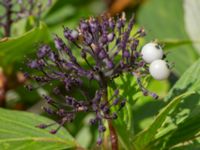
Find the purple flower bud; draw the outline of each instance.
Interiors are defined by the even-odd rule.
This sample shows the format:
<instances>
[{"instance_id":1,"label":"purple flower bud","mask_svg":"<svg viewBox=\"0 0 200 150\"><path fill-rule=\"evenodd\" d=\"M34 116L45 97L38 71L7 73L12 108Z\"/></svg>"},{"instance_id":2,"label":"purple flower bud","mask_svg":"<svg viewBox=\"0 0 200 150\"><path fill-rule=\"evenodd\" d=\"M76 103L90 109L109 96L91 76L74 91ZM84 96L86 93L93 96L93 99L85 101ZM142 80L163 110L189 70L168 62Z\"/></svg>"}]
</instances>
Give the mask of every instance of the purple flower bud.
<instances>
[{"instance_id":1,"label":"purple flower bud","mask_svg":"<svg viewBox=\"0 0 200 150\"><path fill-rule=\"evenodd\" d=\"M65 110L63 109L59 109L56 113L58 114L56 115L63 116L65 115Z\"/></svg>"},{"instance_id":2,"label":"purple flower bud","mask_svg":"<svg viewBox=\"0 0 200 150\"><path fill-rule=\"evenodd\" d=\"M130 56L130 54L128 50L124 50L123 53L123 57L129 58Z\"/></svg>"},{"instance_id":3,"label":"purple flower bud","mask_svg":"<svg viewBox=\"0 0 200 150\"><path fill-rule=\"evenodd\" d=\"M125 20L124 20L120 18L117 22L117 24L116 24L118 29L119 29L125 26Z\"/></svg>"},{"instance_id":4,"label":"purple flower bud","mask_svg":"<svg viewBox=\"0 0 200 150\"><path fill-rule=\"evenodd\" d=\"M43 107L43 110L49 114L50 115L54 114L54 111L53 110L49 108Z\"/></svg>"},{"instance_id":5,"label":"purple flower bud","mask_svg":"<svg viewBox=\"0 0 200 150\"><path fill-rule=\"evenodd\" d=\"M86 22L82 21L80 23L80 29L84 31L85 30L88 28L88 24Z\"/></svg>"},{"instance_id":6,"label":"purple flower bud","mask_svg":"<svg viewBox=\"0 0 200 150\"><path fill-rule=\"evenodd\" d=\"M56 55L52 52L51 51L48 55L48 57L51 61L55 62L56 60Z\"/></svg>"},{"instance_id":7,"label":"purple flower bud","mask_svg":"<svg viewBox=\"0 0 200 150\"><path fill-rule=\"evenodd\" d=\"M56 134L57 132L58 131L54 129L49 132L52 134Z\"/></svg>"},{"instance_id":8,"label":"purple flower bud","mask_svg":"<svg viewBox=\"0 0 200 150\"><path fill-rule=\"evenodd\" d=\"M134 51L135 51L139 43L139 40L134 39L133 43L131 45L131 50Z\"/></svg>"},{"instance_id":9,"label":"purple flower bud","mask_svg":"<svg viewBox=\"0 0 200 150\"><path fill-rule=\"evenodd\" d=\"M110 18L109 21L109 26L113 31L115 27L115 23L114 20Z\"/></svg>"},{"instance_id":10,"label":"purple flower bud","mask_svg":"<svg viewBox=\"0 0 200 150\"><path fill-rule=\"evenodd\" d=\"M98 109L98 107L96 103L93 103L92 106L93 111L97 111Z\"/></svg>"},{"instance_id":11,"label":"purple flower bud","mask_svg":"<svg viewBox=\"0 0 200 150\"><path fill-rule=\"evenodd\" d=\"M114 33L109 33L107 36L107 38L108 42L112 42L113 41L115 36Z\"/></svg>"},{"instance_id":12,"label":"purple flower bud","mask_svg":"<svg viewBox=\"0 0 200 150\"><path fill-rule=\"evenodd\" d=\"M102 35L102 37L100 39L101 44L103 45L107 43L108 42L107 35Z\"/></svg>"},{"instance_id":13,"label":"purple flower bud","mask_svg":"<svg viewBox=\"0 0 200 150\"><path fill-rule=\"evenodd\" d=\"M98 26L97 22L93 17L91 20L90 18L89 24L91 32L96 32L98 30Z\"/></svg>"},{"instance_id":14,"label":"purple flower bud","mask_svg":"<svg viewBox=\"0 0 200 150\"><path fill-rule=\"evenodd\" d=\"M37 53L38 58L42 58L50 51L50 47L48 45L44 45L40 47Z\"/></svg>"},{"instance_id":15,"label":"purple flower bud","mask_svg":"<svg viewBox=\"0 0 200 150\"><path fill-rule=\"evenodd\" d=\"M54 100L50 97L46 95L43 95L43 97L47 102L47 103L51 104L53 101Z\"/></svg>"},{"instance_id":16,"label":"purple flower bud","mask_svg":"<svg viewBox=\"0 0 200 150\"><path fill-rule=\"evenodd\" d=\"M95 119L90 119L89 122L92 126L93 125L97 123L97 120Z\"/></svg>"},{"instance_id":17,"label":"purple flower bud","mask_svg":"<svg viewBox=\"0 0 200 150\"><path fill-rule=\"evenodd\" d=\"M113 102L113 105L117 105L119 102L120 98L116 98Z\"/></svg>"},{"instance_id":18,"label":"purple flower bud","mask_svg":"<svg viewBox=\"0 0 200 150\"><path fill-rule=\"evenodd\" d=\"M114 95L117 96L119 93L119 89L117 89L114 91Z\"/></svg>"},{"instance_id":19,"label":"purple flower bud","mask_svg":"<svg viewBox=\"0 0 200 150\"><path fill-rule=\"evenodd\" d=\"M70 36L74 39L77 39L79 35L79 34L76 30L72 30L70 35L72 35Z\"/></svg>"},{"instance_id":20,"label":"purple flower bud","mask_svg":"<svg viewBox=\"0 0 200 150\"><path fill-rule=\"evenodd\" d=\"M93 72L89 72L88 74L87 72L87 78L90 80L94 79L94 75Z\"/></svg>"},{"instance_id":21,"label":"purple flower bud","mask_svg":"<svg viewBox=\"0 0 200 150\"><path fill-rule=\"evenodd\" d=\"M112 117L113 119L117 119L118 117L116 113L113 113Z\"/></svg>"},{"instance_id":22,"label":"purple flower bud","mask_svg":"<svg viewBox=\"0 0 200 150\"><path fill-rule=\"evenodd\" d=\"M110 111L109 107L107 106L105 106L102 111L106 114L108 114Z\"/></svg>"},{"instance_id":23,"label":"purple flower bud","mask_svg":"<svg viewBox=\"0 0 200 150\"><path fill-rule=\"evenodd\" d=\"M140 54L139 52L135 52L134 55L135 60L136 59L139 58Z\"/></svg>"},{"instance_id":24,"label":"purple flower bud","mask_svg":"<svg viewBox=\"0 0 200 150\"><path fill-rule=\"evenodd\" d=\"M54 39L55 46L58 50L62 50L64 48L65 44L61 38L60 38L56 35Z\"/></svg>"},{"instance_id":25,"label":"purple flower bud","mask_svg":"<svg viewBox=\"0 0 200 150\"><path fill-rule=\"evenodd\" d=\"M48 126L45 124L41 124L36 126L36 127L43 129L47 128Z\"/></svg>"},{"instance_id":26,"label":"purple flower bud","mask_svg":"<svg viewBox=\"0 0 200 150\"><path fill-rule=\"evenodd\" d=\"M105 51L103 50L101 50L99 54L99 58L102 59L106 58L107 55Z\"/></svg>"},{"instance_id":27,"label":"purple flower bud","mask_svg":"<svg viewBox=\"0 0 200 150\"><path fill-rule=\"evenodd\" d=\"M144 32L144 28L140 28L137 32L136 34L139 34L140 37L142 37L146 35L145 30Z\"/></svg>"},{"instance_id":28,"label":"purple flower bud","mask_svg":"<svg viewBox=\"0 0 200 150\"><path fill-rule=\"evenodd\" d=\"M103 142L101 137L100 136L97 140L97 144L99 145L103 144L101 143Z\"/></svg>"},{"instance_id":29,"label":"purple flower bud","mask_svg":"<svg viewBox=\"0 0 200 150\"><path fill-rule=\"evenodd\" d=\"M33 89L33 86L29 84L30 85L26 85L25 88L26 88L30 91L34 90Z\"/></svg>"},{"instance_id":30,"label":"purple flower bud","mask_svg":"<svg viewBox=\"0 0 200 150\"><path fill-rule=\"evenodd\" d=\"M147 96L149 92L145 89L142 89L143 95L146 96Z\"/></svg>"},{"instance_id":31,"label":"purple flower bud","mask_svg":"<svg viewBox=\"0 0 200 150\"><path fill-rule=\"evenodd\" d=\"M125 67L125 65L123 61L120 61L120 67L123 68Z\"/></svg>"},{"instance_id":32,"label":"purple flower bud","mask_svg":"<svg viewBox=\"0 0 200 150\"><path fill-rule=\"evenodd\" d=\"M93 38L91 34L88 34L84 36L84 40L86 45L91 45L93 41Z\"/></svg>"},{"instance_id":33,"label":"purple flower bud","mask_svg":"<svg viewBox=\"0 0 200 150\"><path fill-rule=\"evenodd\" d=\"M145 64L147 64L143 61L139 62L139 66L138 64L139 67L144 67Z\"/></svg>"},{"instance_id":34,"label":"purple flower bud","mask_svg":"<svg viewBox=\"0 0 200 150\"><path fill-rule=\"evenodd\" d=\"M126 103L126 100L124 100L120 103L120 107L124 107Z\"/></svg>"},{"instance_id":35,"label":"purple flower bud","mask_svg":"<svg viewBox=\"0 0 200 150\"><path fill-rule=\"evenodd\" d=\"M66 103L69 105L73 105L74 103L74 101L72 97L68 97L67 95L66 99Z\"/></svg>"},{"instance_id":36,"label":"purple flower bud","mask_svg":"<svg viewBox=\"0 0 200 150\"><path fill-rule=\"evenodd\" d=\"M77 39L79 35L78 31L74 30L69 30L68 28L64 28L64 34L65 38L69 40L69 41L73 41L77 40Z\"/></svg>"},{"instance_id":37,"label":"purple flower bud","mask_svg":"<svg viewBox=\"0 0 200 150\"><path fill-rule=\"evenodd\" d=\"M112 69L114 67L114 63L110 60L108 60L107 59L106 64L108 68L108 69Z\"/></svg>"},{"instance_id":38,"label":"purple flower bud","mask_svg":"<svg viewBox=\"0 0 200 150\"><path fill-rule=\"evenodd\" d=\"M39 67L39 65L37 61L38 60L33 60L28 63L28 67L33 68L31 69L35 69Z\"/></svg>"},{"instance_id":39,"label":"purple flower bud","mask_svg":"<svg viewBox=\"0 0 200 150\"><path fill-rule=\"evenodd\" d=\"M105 132L106 130L105 126L101 125L99 125L98 130L100 132Z\"/></svg>"},{"instance_id":40,"label":"purple flower bud","mask_svg":"<svg viewBox=\"0 0 200 150\"><path fill-rule=\"evenodd\" d=\"M26 79L29 78L30 78L30 76L28 72L24 72L24 74L23 74Z\"/></svg>"},{"instance_id":41,"label":"purple flower bud","mask_svg":"<svg viewBox=\"0 0 200 150\"><path fill-rule=\"evenodd\" d=\"M151 95L154 99L158 99L160 97L155 93L151 93Z\"/></svg>"}]
</instances>

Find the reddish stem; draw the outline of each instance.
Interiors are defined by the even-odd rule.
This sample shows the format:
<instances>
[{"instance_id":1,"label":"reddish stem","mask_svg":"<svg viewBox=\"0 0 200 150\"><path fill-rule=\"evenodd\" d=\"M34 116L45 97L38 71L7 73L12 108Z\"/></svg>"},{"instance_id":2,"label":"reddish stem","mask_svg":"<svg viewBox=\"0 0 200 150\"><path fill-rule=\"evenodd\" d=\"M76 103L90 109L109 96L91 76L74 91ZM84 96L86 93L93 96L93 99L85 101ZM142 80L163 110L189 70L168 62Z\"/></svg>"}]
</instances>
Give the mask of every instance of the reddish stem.
<instances>
[{"instance_id":1,"label":"reddish stem","mask_svg":"<svg viewBox=\"0 0 200 150\"><path fill-rule=\"evenodd\" d=\"M114 127L113 126L111 121L108 122L109 126L110 134L110 138L112 149L113 150L118 150L118 139L116 131Z\"/></svg>"}]
</instances>

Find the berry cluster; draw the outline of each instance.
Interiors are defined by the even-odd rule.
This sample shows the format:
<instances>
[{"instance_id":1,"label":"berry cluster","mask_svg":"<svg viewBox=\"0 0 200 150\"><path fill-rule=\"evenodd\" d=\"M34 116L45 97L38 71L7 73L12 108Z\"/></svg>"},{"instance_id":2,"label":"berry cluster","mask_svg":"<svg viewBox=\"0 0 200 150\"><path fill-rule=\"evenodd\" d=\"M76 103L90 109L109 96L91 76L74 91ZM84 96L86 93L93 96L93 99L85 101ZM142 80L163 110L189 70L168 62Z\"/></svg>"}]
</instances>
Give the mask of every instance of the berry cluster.
<instances>
[{"instance_id":1,"label":"berry cluster","mask_svg":"<svg viewBox=\"0 0 200 150\"><path fill-rule=\"evenodd\" d=\"M49 114L57 115L59 126L54 130L49 131L52 133L56 133L61 126L68 122L72 122L75 118L76 114L82 112L95 114L94 118L90 120L90 124L98 126L99 136L97 141L100 145L102 142L103 133L106 129L104 125L105 120L111 121L109 120L117 119L118 115L117 113L125 106L127 100L119 94L119 89L115 89L115 91L111 97L108 97L107 90L110 82L114 82L114 78L126 73L129 73L135 77L140 88L144 95L150 95L155 98L159 98L156 94L149 91L143 87L141 80L143 76L149 75L148 66L141 57L141 53L137 49L139 43L139 39L146 34L142 28L134 33L132 31L135 21L132 16L127 26L126 24L126 18L124 13L122 16L118 16L116 19L107 15L103 15L97 18L92 17L87 20L81 20L78 28L72 30L66 27L64 27L63 31L65 39L60 38L58 35L55 35L54 40L56 50L52 49L49 45L43 44L39 47L36 59L28 61L28 66L39 71L36 73L31 75L25 73L26 77L34 80L42 86L47 85L53 86L52 91L53 96L44 95L44 98L50 106L43 109ZM97 86L94 91L91 88L89 93L86 87L86 83L90 84L95 83ZM46 128L54 124L42 124L37 127ZM26 87L30 90L34 88L31 84ZM117 107L117 109L112 109L113 107ZM75 95L80 92L79 96Z\"/></svg>"},{"instance_id":2,"label":"berry cluster","mask_svg":"<svg viewBox=\"0 0 200 150\"><path fill-rule=\"evenodd\" d=\"M170 72L167 62L164 60L162 60L162 59L164 55L163 51L161 47L158 43L152 42L143 46L142 50L141 51L142 56L143 60L147 63L150 63L149 71L152 77L156 79L157 80L163 80L167 78L169 76Z\"/></svg>"}]
</instances>

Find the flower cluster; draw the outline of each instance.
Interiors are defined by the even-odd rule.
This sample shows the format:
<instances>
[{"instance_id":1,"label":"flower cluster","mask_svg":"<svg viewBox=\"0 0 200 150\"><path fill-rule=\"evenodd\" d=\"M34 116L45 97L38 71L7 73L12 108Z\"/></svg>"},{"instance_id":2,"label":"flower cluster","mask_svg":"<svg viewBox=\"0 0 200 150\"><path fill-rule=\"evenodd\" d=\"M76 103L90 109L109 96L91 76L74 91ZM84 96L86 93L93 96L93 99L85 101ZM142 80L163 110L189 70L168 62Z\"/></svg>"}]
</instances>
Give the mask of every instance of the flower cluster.
<instances>
[{"instance_id":1,"label":"flower cluster","mask_svg":"<svg viewBox=\"0 0 200 150\"><path fill-rule=\"evenodd\" d=\"M35 16L39 18L41 15L43 10L44 10L51 5L51 0L47 0L49 1L45 4L42 0L1 0L0 3L0 7L4 8L3 9L3 13L1 14L0 15L0 30L2 27L5 31L5 36L9 36L10 35L10 31L11 25L15 22L16 22L22 18L29 16Z\"/></svg>"},{"instance_id":2,"label":"flower cluster","mask_svg":"<svg viewBox=\"0 0 200 150\"><path fill-rule=\"evenodd\" d=\"M55 96L44 95L44 98L51 107L45 107L44 110L49 114L53 114L58 116L59 127L54 130L49 131L52 133L56 133L61 126L68 122L72 122L75 118L76 114L80 112L91 112L95 114L94 118L90 120L90 124L98 126L99 136L97 143L102 144L102 139L103 133L106 129L103 122L105 120L110 120L117 119L118 115L117 113L125 106L127 100L119 95L119 89L116 88L112 96L108 98L107 92L108 84L115 78L125 73L131 73L135 77L140 88L144 95L150 95L155 98L159 97L155 94L150 92L143 87L141 83L141 77L149 74L148 69L148 65L143 61L140 53L137 49L139 43L139 39L145 35L143 28L139 29L134 34L132 30L135 22L134 17L132 17L126 26L126 18L124 13L116 18L116 19L105 14L97 18L92 17L87 20L81 20L77 29L73 30L63 26L65 40L61 38L57 35L55 35L54 40L56 50L54 50L49 46L45 44L41 44L37 52L37 59L29 60L28 63L29 68L38 70L41 73L30 75L25 72L25 76L34 80L41 85L53 85L52 92ZM93 94L88 94L88 90L84 87L86 82L95 82L98 86ZM46 128L55 124L42 124L37 127ZM82 96L73 95L74 89L80 92ZM30 90L35 89L31 84L26 87ZM113 111L113 107L118 108ZM74 54L80 54L79 56Z\"/></svg>"}]
</instances>

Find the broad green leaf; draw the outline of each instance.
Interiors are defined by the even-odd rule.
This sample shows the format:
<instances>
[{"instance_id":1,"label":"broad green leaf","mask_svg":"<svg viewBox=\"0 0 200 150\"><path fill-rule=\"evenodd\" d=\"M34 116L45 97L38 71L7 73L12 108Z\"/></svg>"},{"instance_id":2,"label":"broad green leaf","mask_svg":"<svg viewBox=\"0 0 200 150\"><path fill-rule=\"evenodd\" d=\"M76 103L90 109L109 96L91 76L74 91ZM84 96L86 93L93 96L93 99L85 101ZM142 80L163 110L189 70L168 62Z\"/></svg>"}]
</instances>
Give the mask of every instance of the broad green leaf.
<instances>
[{"instance_id":1,"label":"broad green leaf","mask_svg":"<svg viewBox=\"0 0 200 150\"><path fill-rule=\"evenodd\" d=\"M200 1L198 0L184 0L184 4L183 2L184 8L184 14L185 24L187 32L191 39L195 41L196 40L200 40L200 32L199 28L200 24L200 15L199 17L200 11ZM194 43L194 46L197 50L200 55L200 44Z\"/></svg>"},{"instance_id":2,"label":"broad green leaf","mask_svg":"<svg viewBox=\"0 0 200 150\"><path fill-rule=\"evenodd\" d=\"M52 123L53 121L44 117L29 113L3 109L1 107L0 112L0 149L3 150L34 150L38 149L43 150L58 150L76 147L78 145L77 144L71 135L68 133L66 129L62 128L59 130L57 134L53 135L49 133L46 129L41 129L34 127L37 125L43 123Z\"/></svg>"},{"instance_id":3,"label":"broad green leaf","mask_svg":"<svg viewBox=\"0 0 200 150\"><path fill-rule=\"evenodd\" d=\"M184 16L183 5L183 0L149 0L144 3L141 7L138 14L138 21L140 25L144 26L144 27L147 32L146 40L150 41L151 40L157 39L160 41L166 41L170 39L174 39L176 41L186 41L190 40L185 30L184 25ZM182 44L182 45L174 47L170 47L170 49L165 49L170 52L168 58L170 61L175 63L175 67L174 69L176 74L180 75L197 59L198 55L197 53L192 46L192 44Z\"/></svg>"},{"instance_id":4,"label":"broad green leaf","mask_svg":"<svg viewBox=\"0 0 200 150\"><path fill-rule=\"evenodd\" d=\"M6 39L8 40L2 41L0 43L0 65L6 66L18 61L22 60L26 54L29 54L35 50L37 46L40 42L45 42L49 41L49 34L46 26L42 23L40 23L39 27L37 27L31 30L23 35L19 37L11 38Z\"/></svg>"},{"instance_id":5,"label":"broad green leaf","mask_svg":"<svg viewBox=\"0 0 200 150\"><path fill-rule=\"evenodd\" d=\"M174 121L170 123L170 125L166 125L161 131L166 131L168 130L171 132L166 132L166 134L159 137L159 135L157 141L161 138L165 137L166 138L168 139L164 145L167 147L173 147L173 146L184 142L192 139L195 140L195 138L194 138L199 131L200 133L200 121L199 123L200 117L200 80L199 76L200 72L200 59L190 67L181 77L173 87L165 99L167 101L169 101L178 95L186 92L195 91L195 94L187 98L185 98L175 111L169 116L168 117ZM172 126L172 123L175 128L171 130L169 130L171 124ZM160 143L162 143L161 140Z\"/></svg>"},{"instance_id":6,"label":"broad green leaf","mask_svg":"<svg viewBox=\"0 0 200 150\"><path fill-rule=\"evenodd\" d=\"M200 92L200 77L199 79L200 71L200 59L198 60L186 71L176 83L170 91L168 95L166 96L165 101L169 101L170 100L174 97L175 97L181 93L184 93L186 91L195 91Z\"/></svg>"},{"instance_id":7,"label":"broad green leaf","mask_svg":"<svg viewBox=\"0 0 200 150\"><path fill-rule=\"evenodd\" d=\"M167 147L171 147L180 143L188 142L192 140L194 141L196 137L197 138L200 137L200 115L196 115L192 117L188 117L188 118L184 120L184 122L179 124L177 128L177 129L172 132L168 141L167 141L165 146ZM199 142L198 144L200 144Z\"/></svg>"},{"instance_id":8,"label":"broad green leaf","mask_svg":"<svg viewBox=\"0 0 200 150\"><path fill-rule=\"evenodd\" d=\"M167 115L173 110L175 109L178 104L179 104L182 99L194 93L192 92L187 92L189 93L185 93L174 98L168 105L164 107L161 111L156 117L153 123L145 130L141 132L135 137L134 142L136 146L137 149L140 150L147 149L148 144L155 139L155 135L156 135L158 130L166 119Z\"/></svg>"},{"instance_id":9,"label":"broad green leaf","mask_svg":"<svg viewBox=\"0 0 200 150\"><path fill-rule=\"evenodd\" d=\"M200 141L197 139L200 138L200 121L199 123L200 117L199 104L192 104L191 106L191 100L195 101L196 100L196 94L192 94L194 95L188 97L181 102L178 106L175 111L168 116L167 120L163 125L156 136L156 139L149 144L153 150L154 149L161 147L164 149L171 149L174 147L180 146L185 144L186 143L188 144L186 145L196 146L200 144ZM192 109L193 106L194 111L192 111L188 107L187 109L188 104ZM183 107L184 104L186 107ZM197 111L196 112L196 113L193 112Z\"/></svg>"},{"instance_id":10,"label":"broad green leaf","mask_svg":"<svg viewBox=\"0 0 200 150\"><path fill-rule=\"evenodd\" d=\"M188 144L184 145L184 144L176 146L170 149L171 150L199 150L200 149L200 145L197 143L194 143L187 145Z\"/></svg>"}]
</instances>

